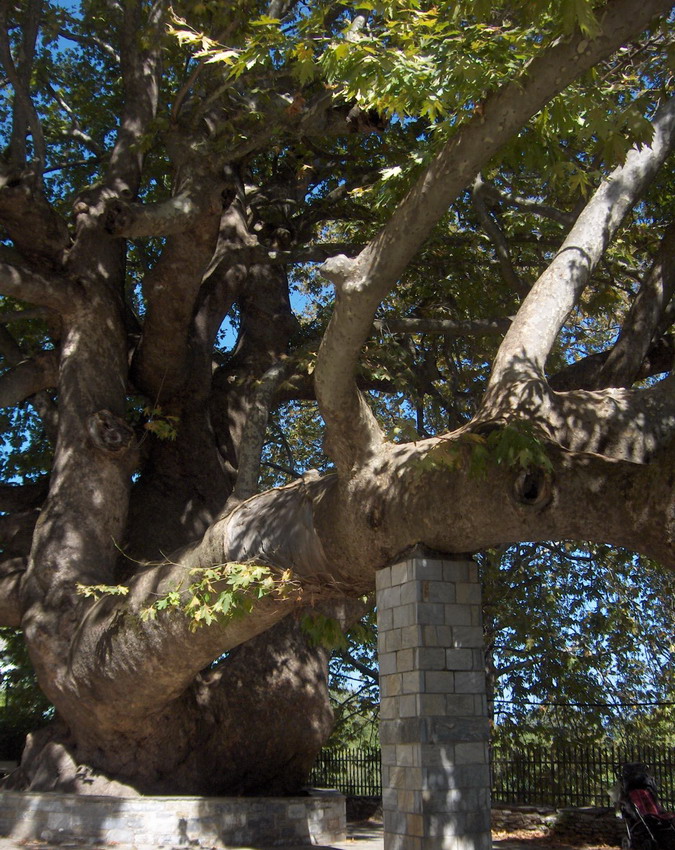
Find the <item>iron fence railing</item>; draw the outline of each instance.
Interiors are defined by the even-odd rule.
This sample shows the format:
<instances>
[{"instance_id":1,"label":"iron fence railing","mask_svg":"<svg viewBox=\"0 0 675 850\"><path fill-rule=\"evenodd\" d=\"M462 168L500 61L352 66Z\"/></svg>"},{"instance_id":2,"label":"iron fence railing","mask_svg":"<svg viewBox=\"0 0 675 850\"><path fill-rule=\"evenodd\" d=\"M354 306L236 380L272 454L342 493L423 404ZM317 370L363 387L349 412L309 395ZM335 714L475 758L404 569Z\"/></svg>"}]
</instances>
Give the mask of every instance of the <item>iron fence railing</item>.
<instances>
[{"instance_id":1,"label":"iron fence railing","mask_svg":"<svg viewBox=\"0 0 675 850\"><path fill-rule=\"evenodd\" d=\"M611 793L617 784L617 770L620 765L629 762L645 762L658 782L662 803L669 808L675 806L675 747L632 746L628 747L593 747L577 745L565 747L545 748L532 746L516 748L494 747L492 755L492 778L493 800L509 804L550 806L554 808L611 805Z\"/></svg>"},{"instance_id":2,"label":"iron fence railing","mask_svg":"<svg viewBox=\"0 0 675 850\"><path fill-rule=\"evenodd\" d=\"M637 746L630 747L599 747L577 746L549 748L531 746L515 748L498 746L492 748L492 792L494 801L512 805L535 805L555 808L611 805L610 791L617 784L617 766L627 762L644 762L649 766L659 785L661 802L669 809L675 809L675 747ZM322 751L315 764L310 780L313 785L337 788L349 796L382 796L379 748L370 747L358 749L334 749Z\"/></svg>"},{"instance_id":3,"label":"iron fence railing","mask_svg":"<svg viewBox=\"0 0 675 850\"><path fill-rule=\"evenodd\" d=\"M379 797L382 793L381 770L381 756L379 747L365 747L357 749L328 749L321 752L316 761L310 779L311 784L318 787L336 788L348 796L360 796Z\"/></svg>"}]
</instances>

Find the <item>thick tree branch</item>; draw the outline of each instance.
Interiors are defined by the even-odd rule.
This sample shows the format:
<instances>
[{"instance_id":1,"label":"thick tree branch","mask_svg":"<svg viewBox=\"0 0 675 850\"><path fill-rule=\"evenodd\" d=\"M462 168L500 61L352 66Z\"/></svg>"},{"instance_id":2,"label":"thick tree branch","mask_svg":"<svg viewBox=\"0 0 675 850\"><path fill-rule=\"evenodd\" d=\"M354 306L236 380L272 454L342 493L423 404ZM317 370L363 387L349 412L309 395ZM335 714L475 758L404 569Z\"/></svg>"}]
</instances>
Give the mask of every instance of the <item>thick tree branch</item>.
<instances>
[{"instance_id":1,"label":"thick tree branch","mask_svg":"<svg viewBox=\"0 0 675 850\"><path fill-rule=\"evenodd\" d=\"M34 169L37 177L41 177L46 161L46 148L41 124L30 94L30 79L32 73L36 41L39 28L42 6L42 0L28 0L25 6L24 18L22 22L22 39L19 61L15 63L10 46L7 22L7 1L0 2L0 59L8 80L14 89L13 122L9 153L10 161L18 165L26 164L27 152L26 135L29 130L32 138Z\"/></svg>"},{"instance_id":2,"label":"thick tree branch","mask_svg":"<svg viewBox=\"0 0 675 850\"><path fill-rule=\"evenodd\" d=\"M351 479L348 494L336 487L326 506L332 508L331 526L320 526L324 548L330 563L340 565L345 572L378 568L419 542L437 551L460 553L526 540L577 539L595 540L639 551L675 569L672 475L674 445L672 440L646 464L608 458L591 452L571 452L547 441L545 448L552 470L533 467L527 471L516 465L489 462L489 475L479 476L458 459L472 453L464 428L454 434L397 447L390 445ZM609 511L601 493L619 494Z\"/></svg>"},{"instance_id":3,"label":"thick tree branch","mask_svg":"<svg viewBox=\"0 0 675 850\"><path fill-rule=\"evenodd\" d=\"M488 406L496 388L512 382L517 378L543 378L545 361L565 320L585 287L594 269L625 216L646 189L675 143L675 98L670 98L659 109L654 119L654 136L650 146L635 147L629 152L623 165L618 167L601 184L583 210L552 262L534 285L522 305L501 346L494 363L486 401Z\"/></svg>"},{"instance_id":4,"label":"thick tree branch","mask_svg":"<svg viewBox=\"0 0 675 850\"><path fill-rule=\"evenodd\" d=\"M664 235L657 258L633 303L627 316L618 339L603 365L597 380L597 388L612 386L626 386L631 384L639 373L667 305L671 302L675 288L675 224L671 224Z\"/></svg>"},{"instance_id":5,"label":"thick tree branch","mask_svg":"<svg viewBox=\"0 0 675 850\"><path fill-rule=\"evenodd\" d=\"M259 381L252 398L238 451L237 478L233 491L225 506L224 513L229 513L235 505L249 498L258 492L258 481L260 470L261 456L270 412L275 392L290 370L292 364L287 360L282 360L269 368Z\"/></svg>"},{"instance_id":6,"label":"thick tree branch","mask_svg":"<svg viewBox=\"0 0 675 850\"><path fill-rule=\"evenodd\" d=\"M314 522L315 507L333 481L316 477L267 492L245 502L226 517L215 522L200 541L180 551L165 563L148 567L131 580L129 594L123 603L109 596L94 604L73 641L71 669L80 690L73 698L81 700L82 688L91 687L92 701L86 710L105 714L109 722L123 701L126 713L140 718L162 707L182 693L197 673L219 655L263 632L292 611L317 599L344 596L331 575L335 576L324 555ZM185 604L192 596L189 586L195 581L191 571L230 562L266 564L292 570L298 585L283 596L275 595L254 601L251 615L226 619L194 631L190 618L177 609L158 614L157 619L139 628L138 617L141 611L171 590L180 592Z\"/></svg>"},{"instance_id":7,"label":"thick tree branch","mask_svg":"<svg viewBox=\"0 0 675 850\"><path fill-rule=\"evenodd\" d=\"M0 545L5 556L27 557L30 551L33 531L39 515L39 509L30 509L0 516Z\"/></svg>"},{"instance_id":8,"label":"thick tree branch","mask_svg":"<svg viewBox=\"0 0 675 850\"><path fill-rule=\"evenodd\" d=\"M61 268L65 252L70 243L70 237L66 223L53 209L29 173L0 164L0 222L6 229L16 249L28 262L52 269Z\"/></svg>"},{"instance_id":9,"label":"thick tree branch","mask_svg":"<svg viewBox=\"0 0 675 850\"><path fill-rule=\"evenodd\" d=\"M675 378L671 375L652 387L637 390L614 388L597 391L575 391L555 393L542 384L541 397L534 387L530 387L530 397L525 401L521 400L522 411L528 411L545 432L562 445L574 451L586 451L613 458L639 463L647 463L660 451L664 450L673 440L673 423L675 419Z\"/></svg>"},{"instance_id":10,"label":"thick tree branch","mask_svg":"<svg viewBox=\"0 0 675 850\"><path fill-rule=\"evenodd\" d=\"M137 2L128 2L124 4L121 51L121 65L124 90L124 106L116 141L112 151L106 177L106 184L117 193L134 199L138 190L144 156L143 138L150 130L150 125L156 114L159 92L160 56L165 27L168 2L161 0L150 5L144 22L144 4Z\"/></svg>"},{"instance_id":11,"label":"thick tree branch","mask_svg":"<svg viewBox=\"0 0 675 850\"><path fill-rule=\"evenodd\" d=\"M12 512L25 510L37 507L43 502L47 494L48 488L48 482L45 478L41 480L22 485L0 484L0 511L5 512Z\"/></svg>"},{"instance_id":12,"label":"thick tree branch","mask_svg":"<svg viewBox=\"0 0 675 850\"><path fill-rule=\"evenodd\" d=\"M75 304L80 302L82 292L79 286L68 278L55 276L48 278L23 267L9 264L0 260L0 293L43 307L63 313L73 308Z\"/></svg>"},{"instance_id":13,"label":"thick tree branch","mask_svg":"<svg viewBox=\"0 0 675 850\"><path fill-rule=\"evenodd\" d=\"M543 49L518 76L487 97L482 112L463 124L432 160L380 233L356 259L337 258L324 265L325 275L336 285L337 293L336 306L320 349L316 372L317 396L328 430L327 448L342 471L348 474L356 459L377 450L379 435L354 385L358 356L370 330L376 309L454 198L459 194L507 140L560 91L647 26L656 15L667 13L671 5L667 0L616 0L605 7L599 36L591 40L578 34Z\"/></svg>"},{"instance_id":14,"label":"thick tree branch","mask_svg":"<svg viewBox=\"0 0 675 850\"><path fill-rule=\"evenodd\" d=\"M112 235L132 239L173 235L183 233L193 227L206 212L219 213L222 207L222 201L214 195L211 210L205 210L203 200L203 191L200 198L188 192L184 192L165 201L152 204L131 203L120 199L114 199L108 204L105 219L105 229Z\"/></svg>"},{"instance_id":15,"label":"thick tree branch","mask_svg":"<svg viewBox=\"0 0 675 850\"><path fill-rule=\"evenodd\" d=\"M588 390L594 390L598 388L599 375L612 350L589 355L571 364L548 378L548 382L551 389L560 392L579 389ZM636 374L631 375L630 380L621 385L627 388L636 380L641 380L671 371L675 362L675 339L670 335L665 335L650 345ZM621 386L615 381L613 386Z\"/></svg>"},{"instance_id":16,"label":"thick tree branch","mask_svg":"<svg viewBox=\"0 0 675 850\"><path fill-rule=\"evenodd\" d=\"M26 321L36 319L46 319L54 314L46 308L37 308L21 310L0 310L0 324L4 325L19 321Z\"/></svg>"},{"instance_id":17,"label":"thick tree branch","mask_svg":"<svg viewBox=\"0 0 675 850\"><path fill-rule=\"evenodd\" d=\"M21 583L25 570L26 562L25 558L19 557L5 560L0 563L0 625L15 628L19 627L21 623L21 612L20 595Z\"/></svg>"},{"instance_id":18,"label":"thick tree branch","mask_svg":"<svg viewBox=\"0 0 675 850\"><path fill-rule=\"evenodd\" d=\"M174 555L170 562L149 568L132 580L126 602L107 597L91 607L71 645L71 674L79 686L60 702L71 699L76 718L84 709L114 728L116 714L124 703L125 718L141 718L160 709L183 692L196 673L223 652L256 635L308 600L307 587L323 586L325 595L371 591L376 569L420 541L438 551L461 552L522 539L584 538L615 542L674 564L671 457L658 458L652 465L606 459L592 453L571 453L552 443L545 446L553 469L527 471L504 464L491 467L489 476L476 476L460 463L443 461L452 455L453 444L462 452L462 433L400 446L389 445L353 478L347 494L335 476L306 480L251 498L210 528L202 540ZM234 561L265 563L292 569L306 594L259 600L250 616L191 631L189 620L178 610L158 614L157 620L139 629L137 617L143 608L171 590L189 598L190 570ZM601 487L623 494L615 510L608 513L597 493ZM483 520L487 509L493 519L489 524Z\"/></svg>"},{"instance_id":19,"label":"thick tree branch","mask_svg":"<svg viewBox=\"0 0 675 850\"><path fill-rule=\"evenodd\" d=\"M56 387L58 383L58 357L55 351L47 351L33 358L24 360L0 376L0 407L6 407L20 404L30 397L43 390Z\"/></svg>"},{"instance_id":20,"label":"thick tree branch","mask_svg":"<svg viewBox=\"0 0 675 850\"><path fill-rule=\"evenodd\" d=\"M55 442L58 422L58 411L50 395L41 388L27 399L34 408L41 419L46 433L50 440ZM8 365L12 367L18 367L26 361L25 356L13 337L4 325L0 325L0 352ZM38 359L54 357L53 367L54 373L53 377L55 380L57 371L56 355L49 352L44 352ZM45 378L48 382L42 386L52 386L51 366L46 364Z\"/></svg>"},{"instance_id":21,"label":"thick tree branch","mask_svg":"<svg viewBox=\"0 0 675 850\"><path fill-rule=\"evenodd\" d=\"M221 199L223 184L211 175L205 175L200 201L201 214L193 220L192 226L168 237L158 261L146 275L143 282L143 290L146 301L143 335L132 365L132 377L139 387L158 403L162 403L176 392L186 377L187 353L190 326L199 292L216 249L219 231L230 227L229 210L221 214ZM200 183L196 176L193 184Z\"/></svg>"}]
</instances>

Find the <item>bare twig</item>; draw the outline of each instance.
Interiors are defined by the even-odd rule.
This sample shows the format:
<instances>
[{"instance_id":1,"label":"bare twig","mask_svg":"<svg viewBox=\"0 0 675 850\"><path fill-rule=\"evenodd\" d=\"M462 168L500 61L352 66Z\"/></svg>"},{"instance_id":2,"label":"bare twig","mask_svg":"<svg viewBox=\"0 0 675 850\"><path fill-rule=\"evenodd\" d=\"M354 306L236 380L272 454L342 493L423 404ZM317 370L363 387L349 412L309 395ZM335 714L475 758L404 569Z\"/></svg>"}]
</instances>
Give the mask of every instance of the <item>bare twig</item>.
<instances>
[{"instance_id":1,"label":"bare twig","mask_svg":"<svg viewBox=\"0 0 675 850\"><path fill-rule=\"evenodd\" d=\"M486 191L482 176L478 174L475 179L472 190L472 200L484 230L493 244L502 275L505 281L514 291L524 295L528 292L529 288L520 278L515 271L511 258L508 242L498 223L489 212L486 201Z\"/></svg>"}]
</instances>

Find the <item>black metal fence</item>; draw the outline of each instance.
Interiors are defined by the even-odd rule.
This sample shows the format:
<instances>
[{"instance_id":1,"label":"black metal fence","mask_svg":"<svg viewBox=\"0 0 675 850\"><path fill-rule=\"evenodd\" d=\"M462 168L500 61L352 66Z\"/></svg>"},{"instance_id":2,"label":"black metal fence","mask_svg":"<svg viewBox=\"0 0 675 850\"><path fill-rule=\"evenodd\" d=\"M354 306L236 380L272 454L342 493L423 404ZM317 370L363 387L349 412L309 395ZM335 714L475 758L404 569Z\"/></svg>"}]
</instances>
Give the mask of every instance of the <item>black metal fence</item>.
<instances>
[{"instance_id":1,"label":"black metal fence","mask_svg":"<svg viewBox=\"0 0 675 850\"><path fill-rule=\"evenodd\" d=\"M381 756L379 747L366 747L357 749L322 750L315 763L310 779L311 784L318 787L338 788L346 796L360 796L379 797L382 793L381 766Z\"/></svg>"},{"instance_id":2,"label":"black metal fence","mask_svg":"<svg viewBox=\"0 0 675 850\"><path fill-rule=\"evenodd\" d=\"M509 804L536 805L555 807L606 806L611 805L610 792L617 786L617 767L628 762L645 762L657 780L663 804L670 808L675 807L675 747L634 746L630 747L606 747L570 746L562 748L523 747L516 749L495 747L492 756L492 778L493 800Z\"/></svg>"},{"instance_id":3,"label":"black metal fence","mask_svg":"<svg viewBox=\"0 0 675 850\"><path fill-rule=\"evenodd\" d=\"M617 782L617 767L627 762L646 762L657 780L663 805L675 810L675 747L597 747L575 746L552 749L532 746L515 749L495 746L492 753L492 789L494 801L512 805L537 805L555 808L611 805L610 792ZM380 796L382 792L381 782L380 753L378 748L326 750L318 756L311 778L313 785L337 788L349 796Z\"/></svg>"}]
</instances>

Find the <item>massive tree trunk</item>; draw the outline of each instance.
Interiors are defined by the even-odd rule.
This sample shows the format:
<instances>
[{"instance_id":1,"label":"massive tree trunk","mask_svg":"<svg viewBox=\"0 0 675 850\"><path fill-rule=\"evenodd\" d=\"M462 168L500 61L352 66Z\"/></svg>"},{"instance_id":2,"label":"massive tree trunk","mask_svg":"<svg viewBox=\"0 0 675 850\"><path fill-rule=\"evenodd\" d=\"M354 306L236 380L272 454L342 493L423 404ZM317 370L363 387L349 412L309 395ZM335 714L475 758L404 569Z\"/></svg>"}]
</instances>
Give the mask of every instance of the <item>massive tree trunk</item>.
<instances>
[{"instance_id":1,"label":"massive tree trunk","mask_svg":"<svg viewBox=\"0 0 675 850\"><path fill-rule=\"evenodd\" d=\"M54 726L32 736L11 787L98 793L286 793L298 790L331 728L325 647L314 642L302 622L308 611L335 618L345 629L358 615L361 596L373 590L375 572L417 545L455 555L514 541L571 538L611 541L675 565L672 479L675 413L670 379L647 389L625 389L640 372L672 292L672 278L656 264L648 290L661 292L659 310L627 323L642 356L608 358L595 385L555 392L544 369L558 333L613 234L665 161L675 139L675 104L666 100L653 118L654 141L634 149L589 200L550 267L531 289L502 344L482 407L472 421L451 434L399 445L387 440L356 383L357 363L378 309L442 214L507 141L561 90L670 8L663 0L613 0L593 38L574 33L543 48L526 69L490 95L429 162L390 220L356 257L331 257L323 272L336 286L336 306L318 352L315 388L335 472L307 475L284 487L256 493L261 443L276 384L284 377L295 323L290 309L287 273L280 257L293 237L271 218L276 184L266 199L246 158L272 131L245 138L223 154L222 139L208 135L216 119L197 103L195 117L180 112L181 92L165 142L176 174L171 196L156 204L138 203L147 140L156 118L165 5L125 3L119 45L126 106L100 183L76 198L74 232L49 203L25 148L32 113L17 92L13 143L0 188L0 216L15 249L0 258L0 291L34 305L52 325L56 351L17 366L1 387L5 403L31 400L55 441L49 487L14 493L21 516L0 574L2 623L22 627L41 687L57 709ZM291 140L354 131L352 112L321 87L304 98L269 99L270 121ZM227 592L238 565L265 567L269 583L252 584L239 600L242 610L196 621L185 612L206 569L215 570L211 599L196 599L197 610ZM125 298L127 242L148 237L162 240L157 259L142 279L143 315L134 316ZM214 339L234 303L239 310L239 338L229 358L214 357ZM527 462L511 461L499 448L526 421ZM307 196L303 176L293 172L288 208ZM44 392L57 387L58 409ZM134 398L135 418L127 414L127 399ZM136 38L140 24L154 37ZM222 94L217 78L207 95Z\"/></svg>"},{"instance_id":2,"label":"massive tree trunk","mask_svg":"<svg viewBox=\"0 0 675 850\"><path fill-rule=\"evenodd\" d=\"M90 718L86 725L58 722L30 736L21 766L9 779L6 787L44 791L55 790L91 794L182 794L229 795L297 793L302 788L317 753L333 727L327 687L327 649L310 643L297 618L291 617L232 650L225 659L202 670L179 696L145 716L126 715L123 697L116 700L116 718Z\"/></svg>"}]
</instances>

